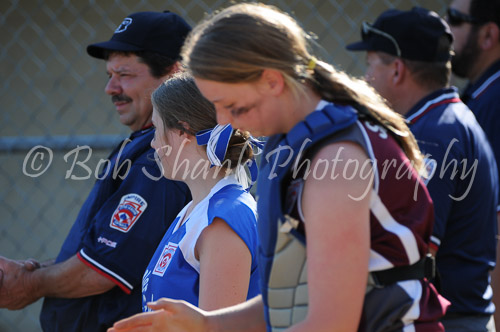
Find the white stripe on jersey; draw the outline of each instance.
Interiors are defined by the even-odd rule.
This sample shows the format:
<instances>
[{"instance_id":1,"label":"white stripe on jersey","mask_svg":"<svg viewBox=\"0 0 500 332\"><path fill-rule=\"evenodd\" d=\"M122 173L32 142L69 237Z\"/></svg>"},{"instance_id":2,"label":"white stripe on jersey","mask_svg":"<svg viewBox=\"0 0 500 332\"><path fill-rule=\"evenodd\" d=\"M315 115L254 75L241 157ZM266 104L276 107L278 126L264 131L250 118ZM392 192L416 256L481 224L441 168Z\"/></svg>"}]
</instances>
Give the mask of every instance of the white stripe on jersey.
<instances>
[{"instance_id":1,"label":"white stripe on jersey","mask_svg":"<svg viewBox=\"0 0 500 332\"><path fill-rule=\"evenodd\" d=\"M441 244L441 240L435 236L433 235L431 235L430 239L432 243L436 244L439 247Z\"/></svg>"},{"instance_id":2,"label":"white stripe on jersey","mask_svg":"<svg viewBox=\"0 0 500 332\"><path fill-rule=\"evenodd\" d=\"M394 265L388 260L383 256L372 249L370 251L369 266L369 270L370 272L375 271L385 270L394 267Z\"/></svg>"},{"instance_id":3,"label":"white stripe on jersey","mask_svg":"<svg viewBox=\"0 0 500 332\"><path fill-rule=\"evenodd\" d=\"M409 325L403 327L403 332L413 332L417 331L415 329L415 327L413 323Z\"/></svg>"},{"instance_id":4,"label":"white stripe on jersey","mask_svg":"<svg viewBox=\"0 0 500 332\"><path fill-rule=\"evenodd\" d=\"M83 249L80 250L80 255L84 258L90 263L106 273L107 274L113 277L121 282L131 290L133 290L134 287L128 282L120 276L114 272L110 270L91 258L87 255L85 253Z\"/></svg>"},{"instance_id":5,"label":"white stripe on jersey","mask_svg":"<svg viewBox=\"0 0 500 332\"><path fill-rule=\"evenodd\" d=\"M195 247L198 239L200 235L203 230L208 224L208 220L206 210L209 202L204 200L191 210L191 214L188 218L192 220L187 220L185 225L186 229L186 233L179 243L179 247L185 261L194 269L200 274L200 263L198 259L196 259L195 252ZM198 209L202 209L204 213L201 216Z\"/></svg>"},{"instance_id":6,"label":"white stripe on jersey","mask_svg":"<svg viewBox=\"0 0 500 332\"><path fill-rule=\"evenodd\" d=\"M413 304L407 312L401 319L405 326L403 329L404 332L414 332L415 328L413 322L419 318L420 314L420 302L422 295L422 283L418 280L407 280L405 281L398 282L398 286L405 290L409 297L413 299Z\"/></svg>"},{"instance_id":7,"label":"white stripe on jersey","mask_svg":"<svg viewBox=\"0 0 500 332\"><path fill-rule=\"evenodd\" d=\"M416 263L420 259L420 255L416 239L412 231L407 227L397 222L391 215L376 192L372 190L370 206L371 211L384 229L396 235L402 243L405 249L410 264Z\"/></svg>"},{"instance_id":8,"label":"white stripe on jersey","mask_svg":"<svg viewBox=\"0 0 500 332\"><path fill-rule=\"evenodd\" d=\"M374 177L373 175L374 184L373 184L375 192L378 194L379 186L379 177L377 165L377 161L375 157L370 139L364 127L360 122L361 121L357 121L356 123L360 130L363 136L366 146L369 157L372 161L373 173Z\"/></svg>"},{"instance_id":9,"label":"white stripe on jersey","mask_svg":"<svg viewBox=\"0 0 500 332\"><path fill-rule=\"evenodd\" d=\"M185 261L200 274L200 263L195 254L195 247L198 239L202 231L208 226L209 222L207 214L210 200L214 194L215 194L225 187L233 184L240 185L235 174L231 174L217 182L217 184L211 189L210 193L197 204L193 209L185 222L186 233L178 244ZM174 227L178 228L179 224L187 210L187 206L178 214L179 218L178 224ZM188 204L191 205L192 201Z\"/></svg>"},{"instance_id":10,"label":"white stripe on jersey","mask_svg":"<svg viewBox=\"0 0 500 332\"><path fill-rule=\"evenodd\" d=\"M447 99L458 97L458 94L455 92L445 94L441 95L434 99L427 102L420 109L410 116L405 119L407 123L411 122L414 118L418 117L421 113L425 112L431 105L435 104Z\"/></svg>"},{"instance_id":11,"label":"white stripe on jersey","mask_svg":"<svg viewBox=\"0 0 500 332\"><path fill-rule=\"evenodd\" d=\"M477 89L472 94L472 98L477 98L477 96L481 94L491 83L500 77L500 71L499 71L494 74L488 79Z\"/></svg>"}]
</instances>

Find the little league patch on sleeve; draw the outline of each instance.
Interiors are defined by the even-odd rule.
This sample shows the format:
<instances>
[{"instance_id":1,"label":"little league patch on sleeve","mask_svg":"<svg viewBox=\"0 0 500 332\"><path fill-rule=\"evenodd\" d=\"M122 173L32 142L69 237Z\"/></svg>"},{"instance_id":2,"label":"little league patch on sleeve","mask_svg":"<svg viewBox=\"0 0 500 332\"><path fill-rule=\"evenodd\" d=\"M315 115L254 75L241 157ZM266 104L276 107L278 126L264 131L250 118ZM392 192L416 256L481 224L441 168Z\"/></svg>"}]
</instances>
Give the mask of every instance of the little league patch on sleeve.
<instances>
[{"instance_id":1,"label":"little league patch on sleeve","mask_svg":"<svg viewBox=\"0 0 500 332\"><path fill-rule=\"evenodd\" d=\"M147 208L147 203L140 195L136 194L127 194L121 198L121 200L118 206L112 215L110 225L111 228L118 230L125 233L129 231Z\"/></svg>"},{"instance_id":2,"label":"little league patch on sleeve","mask_svg":"<svg viewBox=\"0 0 500 332\"><path fill-rule=\"evenodd\" d=\"M171 261L172 258L175 253L176 249L178 248L178 244L170 242L164 247L164 248L161 255L160 256L152 273L152 274L157 275L161 277L163 277L164 274Z\"/></svg>"},{"instance_id":3,"label":"little league patch on sleeve","mask_svg":"<svg viewBox=\"0 0 500 332\"><path fill-rule=\"evenodd\" d=\"M424 164L426 172L426 174L422 177L425 185L427 185L430 180L431 180L435 173L437 168L437 162L435 159L429 158L424 158Z\"/></svg>"}]
</instances>

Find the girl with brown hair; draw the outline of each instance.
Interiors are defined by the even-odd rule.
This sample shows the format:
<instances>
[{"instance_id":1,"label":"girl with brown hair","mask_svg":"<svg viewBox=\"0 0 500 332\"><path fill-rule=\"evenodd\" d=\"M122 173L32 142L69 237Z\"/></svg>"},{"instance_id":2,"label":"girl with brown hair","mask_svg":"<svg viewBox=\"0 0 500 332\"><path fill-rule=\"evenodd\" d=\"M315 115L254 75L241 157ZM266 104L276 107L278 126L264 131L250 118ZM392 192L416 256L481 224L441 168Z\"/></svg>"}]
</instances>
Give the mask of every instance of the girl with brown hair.
<instances>
[{"instance_id":1,"label":"girl with brown hair","mask_svg":"<svg viewBox=\"0 0 500 332\"><path fill-rule=\"evenodd\" d=\"M237 4L219 12L196 27L184 46L183 58L203 95L216 106L218 124L228 124L259 136L270 136L263 154L257 187L259 223L259 262L262 295L235 307L209 312L199 311L177 301L160 300L150 306L156 310L146 319L131 319L115 324L116 330L139 326L152 326L154 331L280 331L288 328L292 331L444 331L439 321L447 305L426 278L431 277L426 256L433 223L433 206L419 175L422 159L415 140L401 117L388 108L381 98L364 82L353 78L314 57L309 51L309 37L291 17L275 8L259 4Z\"/></svg>"}]
</instances>

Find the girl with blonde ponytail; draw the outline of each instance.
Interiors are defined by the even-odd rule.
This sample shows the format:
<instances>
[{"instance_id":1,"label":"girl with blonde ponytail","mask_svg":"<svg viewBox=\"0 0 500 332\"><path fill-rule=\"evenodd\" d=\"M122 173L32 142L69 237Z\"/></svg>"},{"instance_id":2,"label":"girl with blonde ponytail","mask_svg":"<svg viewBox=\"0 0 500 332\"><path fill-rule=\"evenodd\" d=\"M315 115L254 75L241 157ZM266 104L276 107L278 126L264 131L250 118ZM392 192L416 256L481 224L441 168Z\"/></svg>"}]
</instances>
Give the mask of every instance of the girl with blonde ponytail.
<instances>
[{"instance_id":1,"label":"girl with blonde ponytail","mask_svg":"<svg viewBox=\"0 0 500 332\"><path fill-rule=\"evenodd\" d=\"M439 321L448 304L428 281L432 274L432 261L427 259L428 245L433 225L433 205L419 174L423 161L414 139L401 117L391 110L367 84L350 76L315 58L309 50L309 37L293 18L273 7L260 4L243 3L231 6L210 17L196 27L184 45L183 58L203 95L215 105L218 124L228 124L257 136L269 136L262 158L257 185L259 245L259 264L262 294L243 304L213 312L201 311L181 302L162 300L151 305L156 311L151 315L149 323L179 331L283 331L444 331Z\"/></svg>"}]
</instances>

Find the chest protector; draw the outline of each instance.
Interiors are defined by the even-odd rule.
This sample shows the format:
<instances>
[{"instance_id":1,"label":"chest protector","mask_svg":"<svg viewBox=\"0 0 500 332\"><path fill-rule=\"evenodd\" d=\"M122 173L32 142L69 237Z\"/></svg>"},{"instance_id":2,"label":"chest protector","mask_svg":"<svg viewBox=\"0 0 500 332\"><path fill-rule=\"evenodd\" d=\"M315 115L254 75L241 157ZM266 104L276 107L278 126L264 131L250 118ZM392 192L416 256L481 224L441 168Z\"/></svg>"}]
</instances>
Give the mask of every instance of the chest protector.
<instances>
[{"instance_id":1,"label":"chest protector","mask_svg":"<svg viewBox=\"0 0 500 332\"><path fill-rule=\"evenodd\" d=\"M298 221L292 218L284 213L285 195L291 173L295 165L295 161L301 159L307 150L338 132L354 124L357 119L356 111L351 107L328 104L323 108L308 115L305 120L299 123L286 135L277 135L270 138L266 144L263 155L259 175L257 192L259 221L258 226L260 243L259 258L259 266L261 275L262 293L268 330L279 331L299 322L306 318L308 307L307 268L305 239L304 235L296 231Z\"/></svg>"}]
</instances>

